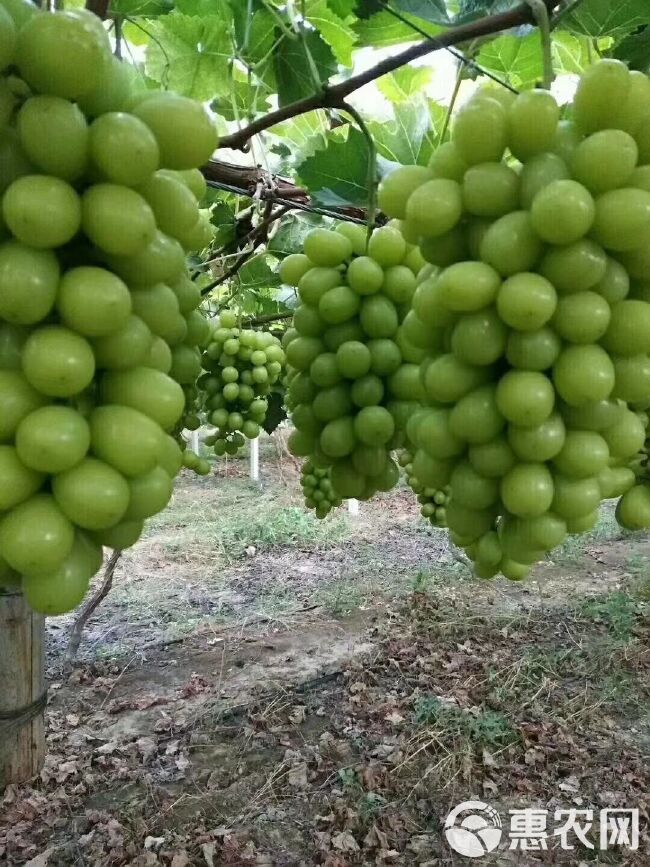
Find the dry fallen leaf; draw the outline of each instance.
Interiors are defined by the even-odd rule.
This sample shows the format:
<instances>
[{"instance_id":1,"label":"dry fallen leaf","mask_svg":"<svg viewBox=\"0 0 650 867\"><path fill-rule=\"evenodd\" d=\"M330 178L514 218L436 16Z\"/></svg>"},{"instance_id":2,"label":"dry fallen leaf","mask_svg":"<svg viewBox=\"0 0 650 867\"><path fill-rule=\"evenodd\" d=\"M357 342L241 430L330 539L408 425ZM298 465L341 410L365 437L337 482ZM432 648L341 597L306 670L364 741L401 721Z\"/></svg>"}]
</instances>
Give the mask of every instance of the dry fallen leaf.
<instances>
[{"instance_id":1,"label":"dry fallen leaf","mask_svg":"<svg viewBox=\"0 0 650 867\"><path fill-rule=\"evenodd\" d=\"M31 859L25 863L25 867L46 867L49 861L51 854L55 851L54 847L50 847L38 855Z\"/></svg>"},{"instance_id":2,"label":"dry fallen leaf","mask_svg":"<svg viewBox=\"0 0 650 867\"><path fill-rule=\"evenodd\" d=\"M213 842L209 842L201 844L202 853L208 867L215 867L214 862L214 857L216 848L216 844Z\"/></svg>"},{"instance_id":3,"label":"dry fallen leaf","mask_svg":"<svg viewBox=\"0 0 650 867\"><path fill-rule=\"evenodd\" d=\"M287 777L289 785L295 788L306 788L308 784L307 775L307 766L306 762L302 762L289 769Z\"/></svg>"},{"instance_id":4,"label":"dry fallen leaf","mask_svg":"<svg viewBox=\"0 0 650 867\"><path fill-rule=\"evenodd\" d=\"M360 848L354 837L350 832L345 831L333 835L331 841L333 847L342 852L358 852Z\"/></svg>"},{"instance_id":5,"label":"dry fallen leaf","mask_svg":"<svg viewBox=\"0 0 650 867\"><path fill-rule=\"evenodd\" d=\"M165 837L159 837L147 836L144 841L144 847L147 851L159 849L165 842Z\"/></svg>"}]
</instances>

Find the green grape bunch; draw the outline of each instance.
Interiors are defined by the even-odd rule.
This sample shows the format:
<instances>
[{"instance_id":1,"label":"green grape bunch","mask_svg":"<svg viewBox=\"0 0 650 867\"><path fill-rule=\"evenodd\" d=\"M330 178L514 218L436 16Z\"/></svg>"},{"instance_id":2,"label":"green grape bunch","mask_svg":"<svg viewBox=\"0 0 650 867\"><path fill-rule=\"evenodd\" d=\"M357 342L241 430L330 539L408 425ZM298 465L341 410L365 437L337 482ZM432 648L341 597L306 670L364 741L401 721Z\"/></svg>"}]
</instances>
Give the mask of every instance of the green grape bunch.
<instances>
[{"instance_id":1,"label":"green grape bunch","mask_svg":"<svg viewBox=\"0 0 650 867\"><path fill-rule=\"evenodd\" d=\"M287 355L287 403L294 428L287 445L294 455L308 458L312 465L328 471L335 497L367 500L377 492L390 490L398 481L399 470L391 451L403 444L405 422L423 396L418 367L426 354L403 335L403 326L417 282L416 275L426 264L416 247L406 243L400 230L391 224L377 229L369 236L366 227L343 223L334 230L314 229L305 240L303 253L290 255L281 263L280 276L284 283L297 287L300 302L283 342Z\"/></svg>"},{"instance_id":2,"label":"green grape bunch","mask_svg":"<svg viewBox=\"0 0 650 867\"><path fill-rule=\"evenodd\" d=\"M238 318L232 311L225 311L220 314L217 324L212 327L202 359L202 365L205 372L198 380L197 387L203 395L204 404L203 411L208 422L216 428L216 432L205 440L211 446L217 456L235 455L247 441L257 438L267 417L269 393L282 381L285 367L285 353L278 338L272 332L238 327ZM190 423L198 426L199 420L196 416L190 419Z\"/></svg>"},{"instance_id":3,"label":"green grape bunch","mask_svg":"<svg viewBox=\"0 0 650 867\"><path fill-rule=\"evenodd\" d=\"M150 90L137 80L135 70L113 56L107 31L98 17L83 9L47 12L24 0L1 0L0 5L0 191L2 215L0 230L0 586L20 588L32 609L53 616L78 606L102 562L103 548L124 549L138 541L146 521L167 505L184 458L175 438L188 396L201 369L201 347L209 332L197 288L187 269L186 254L205 248L213 241L208 212L199 208L206 186L200 170L218 144L215 125L201 104L173 93Z\"/></svg>"},{"instance_id":4,"label":"green grape bunch","mask_svg":"<svg viewBox=\"0 0 650 867\"><path fill-rule=\"evenodd\" d=\"M427 488L451 492L445 510L452 541L466 549L480 577L504 576L517 581L570 534L584 533L595 525L601 500L618 497L617 518L625 528L650 528L650 485L638 472L650 395L650 80L616 60L602 60L583 73L564 120L551 93L538 89L517 95L491 85L480 87L454 118L450 140L436 150L427 166L401 166L382 181L377 199L383 211L398 221L406 241L417 244L430 269L417 284L404 325L409 340L427 353L419 371L425 402L407 421L407 439L413 446L412 475Z\"/></svg>"},{"instance_id":5,"label":"green grape bunch","mask_svg":"<svg viewBox=\"0 0 650 867\"><path fill-rule=\"evenodd\" d=\"M305 499L306 508L314 510L317 518L322 519L326 517L334 507L341 506L342 500L335 492L332 483L329 469L314 466L311 461L305 461L302 466L300 483Z\"/></svg>"},{"instance_id":6,"label":"green grape bunch","mask_svg":"<svg viewBox=\"0 0 650 867\"><path fill-rule=\"evenodd\" d=\"M413 471L413 452L404 448L400 452L398 460L399 465L403 467L407 484L415 494L418 502L421 507L420 512L422 516L429 521L432 526L440 528L447 528L446 515L446 507L449 501L451 490L449 484L441 489L426 487L418 480Z\"/></svg>"}]
</instances>

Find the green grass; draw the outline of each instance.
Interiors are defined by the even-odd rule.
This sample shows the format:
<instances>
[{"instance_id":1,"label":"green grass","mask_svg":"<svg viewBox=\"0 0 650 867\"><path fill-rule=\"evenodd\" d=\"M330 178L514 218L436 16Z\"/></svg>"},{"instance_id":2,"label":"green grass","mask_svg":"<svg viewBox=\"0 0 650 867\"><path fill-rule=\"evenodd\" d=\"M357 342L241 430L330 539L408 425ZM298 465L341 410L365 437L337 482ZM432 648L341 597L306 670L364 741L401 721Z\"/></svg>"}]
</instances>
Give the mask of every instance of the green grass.
<instances>
[{"instance_id":1,"label":"green grass","mask_svg":"<svg viewBox=\"0 0 650 867\"><path fill-rule=\"evenodd\" d=\"M300 504L290 502L285 491L274 489L252 491L248 483L240 479L220 479L216 481L208 480L205 484L218 484L218 491L210 490L210 499L201 496L201 488L178 489L170 507L150 522L148 535L160 537L165 555L170 557L187 553L204 555L208 552L229 560L243 556L249 546L265 548L278 545L307 544L315 547L332 544L348 537L351 533L351 527L345 513L340 513L324 521L320 521Z\"/></svg>"}]
</instances>

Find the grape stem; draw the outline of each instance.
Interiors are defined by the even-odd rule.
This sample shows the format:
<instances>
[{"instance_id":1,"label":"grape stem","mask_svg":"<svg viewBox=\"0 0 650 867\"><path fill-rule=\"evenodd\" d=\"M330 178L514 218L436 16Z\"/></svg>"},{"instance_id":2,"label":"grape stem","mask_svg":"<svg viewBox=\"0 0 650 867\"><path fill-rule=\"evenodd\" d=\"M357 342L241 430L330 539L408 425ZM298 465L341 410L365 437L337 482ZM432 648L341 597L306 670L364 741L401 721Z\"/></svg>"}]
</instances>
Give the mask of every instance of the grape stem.
<instances>
[{"instance_id":1,"label":"grape stem","mask_svg":"<svg viewBox=\"0 0 650 867\"><path fill-rule=\"evenodd\" d=\"M475 39L535 21L535 17L530 4L526 2L512 10L480 19L450 29L435 37L416 44L393 56L386 58L364 72L336 84L324 87L320 92L282 107L258 118L245 127L221 139L220 148L245 149L251 137L288 119L321 108L338 108L349 95L365 85L427 54ZM547 13L555 9L559 4L558 0L538 0L543 4Z\"/></svg>"},{"instance_id":2,"label":"grape stem","mask_svg":"<svg viewBox=\"0 0 650 867\"><path fill-rule=\"evenodd\" d=\"M340 109L348 114L353 118L367 142L368 152L367 186L368 192L367 222L368 240L375 226L376 221L377 199L377 151L374 139L364 120L356 108L343 100L341 104Z\"/></svg>"},{"instance_id":3,"label":"grape stem","mask_svg":"<svg viewBox=\"0 0 650 867\"><path fill-rule=\"evenodd\" d=\"M550 21L549 11L544 0L527 0L528 5L530 6L536 21L540 34L543 58L543 74L542 87L549 91L554 78L552 58L551 26Z\"/></svg>"}]
</instances>

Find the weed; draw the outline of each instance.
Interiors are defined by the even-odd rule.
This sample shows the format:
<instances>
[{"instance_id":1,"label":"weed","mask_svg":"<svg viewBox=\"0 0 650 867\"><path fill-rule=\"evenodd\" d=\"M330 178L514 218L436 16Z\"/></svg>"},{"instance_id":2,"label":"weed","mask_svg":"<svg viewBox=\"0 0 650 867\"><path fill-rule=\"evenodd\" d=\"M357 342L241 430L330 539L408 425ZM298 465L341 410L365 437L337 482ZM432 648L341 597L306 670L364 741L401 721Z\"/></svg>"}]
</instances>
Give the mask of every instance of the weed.
<instances>
[{"instance_id":1,"label":"weed","mask_svg":"<svg viewBox=\"0 0 650 867\"><path fill-rule=\"evenodd\" d=\"M453 705L447 705L434 696L426 696L417 700L414 712L414 721L416 725L434 727L440 730L446 737L467 739L478 746L502 746L515 740L516 736L510 724L503 714L488 709L480 712L476 715Z\"/></svg>"},{"instance_id":2,"label":"weed","mask_svg":"<svg viewBox=\"0 0 650 867\"><path fill-rule=\"evenodd\" d=\"M359 800L357 806L361 821L368 822L375 818L382 810L386 804L386 798L375 792L365 792Z\"/></svg>"},{"instance_id":3,"label":"weed","mask_svg":"<svg viewBox=\"0 0 650 867\"><path fill-rule=\"evenodd\" d=\"M634 629L639 611L639 603L626 593L618 591L604 597L588 600L581 606L582 613L587 617L595 622L604 624L612 635L619 641L628 642L633 638Z\"/></svg>"},{"instance_id":4,"label":"weed","mask_svg":"<svg viewBox=\"0 0 650 867\"><path fill-rule=\"evenodd\" d=\"M331 614L338 617L343 616L360 607L363 601L363 596L356 582L341 579L324 585L317 589L314 598L315 604L320 605Z\"/></svg>"},{"instance_id":5,"label":"weed","mask_svg":"<svg viewBox=\"0 0 650 867\"><path fill-rule=\"evenodd\" d=\"M360 790L361 784L357 773L353 768L347 767L339 769L337 773L338 778L342 786L343 790L347 792Z\"/></svg>"}]
</instances>

